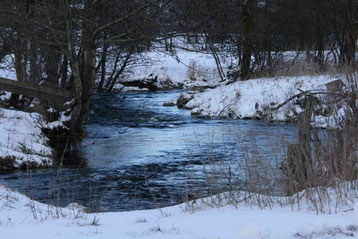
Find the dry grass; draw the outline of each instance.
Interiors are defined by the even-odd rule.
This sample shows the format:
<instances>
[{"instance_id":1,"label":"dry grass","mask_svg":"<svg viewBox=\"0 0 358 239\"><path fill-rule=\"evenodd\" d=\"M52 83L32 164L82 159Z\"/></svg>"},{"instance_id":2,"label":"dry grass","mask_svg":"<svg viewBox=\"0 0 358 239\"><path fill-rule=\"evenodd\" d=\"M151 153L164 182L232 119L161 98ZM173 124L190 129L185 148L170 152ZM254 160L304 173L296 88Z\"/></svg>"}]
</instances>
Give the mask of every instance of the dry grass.
<instances>
[{"instance_id":1,"label":"dry grass","mask_svg":"<svg viewBox=\"0 0 358 239\"><path fill-rule=\"evenodd\" d=\"M312 76L325 74L329 75L344 74L351 71L352 67L347 65L340 65L336 64L333 60L326 59L323 63L318 63L311 59L307 59L306 57L299 57L292 60L288 60L284 57L279 55L273 59L271 65L264 64L261 66L257 66L253 74L252 78L271 77L289 77L303 75L312 75Z\"/></svg>"},{"instance_id":2,"label":"dry grass","mask_svg":"<svg viewBox=\"0 0 358 239\"><path fill-rule=\"evenodd\" d=\"M209 167L204 168L205 178L209 196L203 193L187 196L187 205L186 210L196 210L203 206L219 207L225 205L230 204L236 207L240 204L244 204L261 208L271 208L278 205L289 205L293 208L301 208L302 203L318 213L327 212L332 213L337 212L338 208L347 205L358 196L358 94L358 76L352 75L347 75L348 87L342 93L346 96L336 103L338 105L346 105L343 116L336 111L342 112L341 108L333 106L332 115L341 115L334 120L335 129L311 129L310 137L311 155L304 154L308 150L298 142L296 149L297 153L290 163L285 165L284 170L279 169L282 165L283 159L288 157L287 150L288 141L283 137L281 141L273 142L271 146L272 152L286 151L283 155L279 153L270 161L264 158L268 156L262 155L259 150L255 150L253 141L249 148L242 143L241 151L245 153L245 175L235 176L232 168L224 165L217 164L214 159Z\"/></svg>"}]
</instances>

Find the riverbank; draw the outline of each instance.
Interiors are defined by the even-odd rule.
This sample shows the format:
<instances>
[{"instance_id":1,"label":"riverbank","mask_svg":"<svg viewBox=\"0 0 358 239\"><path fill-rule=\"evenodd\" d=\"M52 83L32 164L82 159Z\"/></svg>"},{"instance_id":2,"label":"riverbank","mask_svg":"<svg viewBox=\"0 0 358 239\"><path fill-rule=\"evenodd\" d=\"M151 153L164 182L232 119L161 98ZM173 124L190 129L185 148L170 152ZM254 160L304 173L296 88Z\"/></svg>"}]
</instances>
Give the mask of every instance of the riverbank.
<instances>
[{"instance_id":1,"label":"riverbank","mask_svg":"<svg viewBox=\"0 0 358 239\"><path fill-rule=\"evenodd\" d=\"M261 200L262 203L269 202L264 209L260 209L251 199L260 196L252 194L236 206L224 205L217 207L212 207L205 205L199 200L195 203L177 205L173 207L151 210L113 213L85 213L84 208L73 203L66 208L59 208L34 201L25 196L0 185L0 237L10 239L40 239L54 238L65 239L96 238L100 239L121 238L151 238L156 239L163 238L189 239L204 238L239 239L260 238L264 239L277 238L353 238L358 236L358 198L353 196L348 200L339 200L334 192L329 192L330 198L324 200L324 212L316 212L311 200L306 200L313 195L305 191L290 198L271 197L267 200ZM241 197L249 196L243 192ZM296 202L299 197L301 202Z\"/></svg>"},{"instance_id":2,"label":"riverbank","mask_svg":"<svg viewBox=\"0 0 358 239\"><path fill-rule=\"evenodd\" d=\"M42 132L40 125L42 121L41 115L37 113L27 113L22 111L0 108L0 171L3 171L19 169L42 168L47 168L53 166L54 153L51 147L47 145L48 139Z\"/></svg>"},{"instance_id":3,"label":"riverbank","mask_svg":"<svg viewBox=\"0 0 358 239\"><path fill-rule=\"evenodd\" d=\"M173 39L173 48L169 50L166 46L165 42L157 42L147 51L137 54L133 57L134 63L128 65L120 77L118 83L114 86L113 93L134 90L140 90L139 86L146 89L159 90L184 89L213 88L219 85L227 83L229 79L221 79L215 59L210 50L203 50L201 44L188 43L184 38L178 37ZM232 70L233 66L237 64L236 58L227 54L221 62L221 68L225 73Z\"/></svg>"},{"instance_id":4,"label":"riverbank","mask_svg":"<svg viewBox=\"0 0 358 239\"><path fill-rule=\"evenodd\" d=\"M203 92L193 92L189 95L184 96L188 99L181 107L191 110L192 115L205 118L223 118L246 119L260 119L274 121L288 121L295 120L298 114L304 110L303 98L298 97L294 98L289 102L281 107L277 107L288 99L305 91L316 92L323 91L327 91L327 84L331 82L343 80L343 77L339 75L315 75L311 76L282 77L253 79L246 81L240 81L227 85L223 85L219 86L214 89L208 89ZM320 97L320 102L315 109L315 114L314 125L321 127L326 127L332 120L337 118L339 108L332 104L332 98L326 97Z\"/></svg>"}]
</instances>

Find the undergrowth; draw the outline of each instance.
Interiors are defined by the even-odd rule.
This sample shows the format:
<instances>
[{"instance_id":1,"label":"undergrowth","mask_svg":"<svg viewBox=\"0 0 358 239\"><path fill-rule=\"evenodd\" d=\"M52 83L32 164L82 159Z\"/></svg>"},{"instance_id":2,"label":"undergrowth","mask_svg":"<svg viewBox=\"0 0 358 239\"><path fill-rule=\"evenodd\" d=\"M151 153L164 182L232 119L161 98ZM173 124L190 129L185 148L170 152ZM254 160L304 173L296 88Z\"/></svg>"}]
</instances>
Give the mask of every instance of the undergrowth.
<instances>
[{"instance_id":1,"label":"undergrowth","mask_svg":"<svg viewBox=\"0 0 358 239\"><path fill-rule=\"evenodd\" d=\"M204 170L206 177L206 183L210 197L202 193L191 194L186 196L186 210L190 211L199 209L204 206L219 207L230 204L237 208L241 205L256 206L263 209L278 206L289 206L293 209L309 208L319 213L337 213L340 209L351 205L358 196L358 92L358 76L354 74L347 74L346 85L340 94L345 96L338 99L332 97L332 116L328 120L326 129L309 128L309 144L301 142L297 136L295 154L289 153L286 148L292 143L283 137L281 141L274 142L271 147L273 153L284 149L284 154L270 160L266 160L267 155L262 155L259 150L254 149L255 141L248 147L243 145L241 149L245 154L242 160L246 163L245 172L238 176L233 174L234 168L214 163ZM289 159L290 163L282 164ZM342 106L345 110L342 115Z\"/></svg>"}]
</instances>

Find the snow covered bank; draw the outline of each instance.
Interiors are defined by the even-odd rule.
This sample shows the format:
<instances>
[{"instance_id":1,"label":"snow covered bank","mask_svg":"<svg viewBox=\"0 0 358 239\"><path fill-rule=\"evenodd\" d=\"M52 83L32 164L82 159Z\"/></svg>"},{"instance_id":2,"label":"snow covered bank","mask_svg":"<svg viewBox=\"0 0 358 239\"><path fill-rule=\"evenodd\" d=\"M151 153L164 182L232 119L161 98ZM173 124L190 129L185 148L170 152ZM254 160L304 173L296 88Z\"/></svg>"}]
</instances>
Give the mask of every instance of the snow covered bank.
<instances>
[{"instance_id":1,"label":"snow covered bank","mask_svg":"<svg viewBox=\"0 0 358 239\"><path fill-rule=\"evenodd\" d=\"M293 96L303 91L322 91L326 90L325 84L337 80L338 76L322 75L316 76L305 76L289 77L267 78L255 79L237 82L229 85L223 85L213 89L208 89L201 93L194 94L193 99L188 102L184 107L192 110L192 114L201 117L226 117L242 119L262 118L261 113L270 107L274 108ZM302 111L301 107L292 101L288 104L275 111L270 112L269 119L272 120L284 121L292 118Z\"/></svg>"},{"instance_id":2,"label":"snow covered bank","mask_svg":"<svg viewBox=\"0 0 358 239\"><path fill-rule=\"evenodd\" d=\"M38 168L49 167L53 165L53 151L47 144L47 138L42 133L39 124L41 117L38 113L28 113L20 111L4 109L0 108L0 170L8 170L21 168L25 169L29 167L34 168Z\"/></svg>"},{"instance_id":3,"label":"snow covered bank","mask_svg":"<svg viewBox=\"0 0 358 239\"><path fill-rule=\"evenodd\" d=\"M226 79L221 80L216 62L212 52L208 49L204 50L205 40L201 39L196 43L192 42L190 43L185 39L181 37L177 37L173 39L173 47L172 51L167 50L164 41L155 43L153 47L149 50L135 55L133 62L126 69L120 78L120 82L147 81L153 82L154 87L159 90L163 89L167 90L177 88L191 89L198 88L212 88L236 79L229 79L230 75L234 78L236 78L239 70L238 61L237 56L230 51L225 45L217 45L221 65L223 76ZM275 63L273 67L278 75L292 76L298 74L314 74L317 70L317 66L311 60L314 56L316 52L301 52L288 51L284 52L271 52ZM327 63L334 66L334 57L331 52L325 50L324 57ZM117 84L114 90L119 91L135 90L139 88L123 87L123 84ZM251 60L255 61L254 56Z\"/></svg>"},{"instance_id":4,"label":"snow covered bank","mask_svg":"<svg viewBox=\"0 0 358 239\"><path fill-rule=\"evenodd\" d=\"M244 239L315 238L351 238L358 237L358 198L353 198L348 204L340 205L336 211L317 214L305 200L303 192L299 211L296 204L283 206L277 204L271 208L259 209L255 206L247 206L244 202L238 204L237 208L229 205L216 208L212 208L205 206L199 206L199 200L197 203L198 209L193 211L188 209L185 204L161 209L129 212L86 214L81 207L73 204L66 208L58 208L33 201L25 196L0 186L0 238L13 239L45 239L52 238L67 239L96 238L100 239L123 238L150 238L157 239L161 238L192 239L200 239L204 238L211 239ZM296 197L284 199L294 201Z\"/></svg>"},{"instance_id":5,"label":"snow covered bank","mask_svg":"<svg viewBox=\"0 0 358 239\"><path fill-rule=\"evenodd\" d=\"M142 58L150 60L150 64L137 65L128 68L122 77L122 82L135 81L152 81L157 90L168 89L182 88L186 89L210 87L214 87L222 83L219 75L215 61L212 55L206 52L196 52L177 49L175 54L161 50L155 49L155 50L142 53ZM223 70L226 72L232 63L230 59L227 59L223 64ZM116 89L122 89L123 85L117 84Z\"/></svg>"}]
</instances>

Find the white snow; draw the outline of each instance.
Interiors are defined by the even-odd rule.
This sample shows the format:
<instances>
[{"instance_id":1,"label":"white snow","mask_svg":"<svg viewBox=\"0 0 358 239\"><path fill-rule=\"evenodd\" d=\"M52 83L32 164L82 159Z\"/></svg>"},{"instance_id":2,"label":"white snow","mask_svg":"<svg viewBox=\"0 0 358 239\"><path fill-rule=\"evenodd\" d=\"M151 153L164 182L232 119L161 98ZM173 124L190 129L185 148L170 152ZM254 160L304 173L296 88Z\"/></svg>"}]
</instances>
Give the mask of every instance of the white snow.
<instances>
[{"instance_id":1,"label":"white snow","mask_svg":"<svg viewBox=\"0 0 358 239\"><path fill-rule=\"evenodd\" d=\"M11 93L9 92L0 92L0 101L2 101L9 100L11 96Z\"/></svg>"},{"instance_id":2,"label":"white snow","mask_svg":"<svg viewBox=\"0 0 358 239\"><path fill-rule=\"evenodd\" d=\"M14 55L12 54L5 56L0 63L0 77L6 78L8 79L15 80L16 78L16 73L14 65Z\"/></svg>"},{"instance_id":3,"label":"white snow","mask_svg":"<svg viewBox=\"0 0 358 239\"><path fill-rule=\"evenodd\" d=\"M179 50L175 57L165 52L148 52L143 56L152 60L154 62L150 65L142 66L137 66L128 70L125 78L128 80L144 79L156 76L158 80L158 88L164 88L170 86L170 83L173 87L181 88L179 87L189 88L203 86L214 86L218 84L220 79L217 70L215 62L212 56L208 54L185 51Z\"/></svg>"},{"instance_id":4,"label":"white snow","mask_svg":"<svg viewBox=\"0 0 358 239\"><path fill-rule=\"evenodd\" d=\"M157 85L157 89L183 88L188 89L199 87L214 87L221 83L222 84L214 57L210 53L210 51L200 51L196 48L201 46L186 43L183 38L178 37L173 40L175 52L165 51L164 41L153 46L151 50L141 53L137 60L136 64L129 66L121 77L121 81L131 81L157 78ZM229 67L233 65L237 60L229 56L221 57L222 67L225 73L228 71ZM122 87L121 83L115 86L115 90L120 90ZM136 88L131 88L131 90L136 90Z\"/></svg>"},{"instance_id":5,"label":"white snow","mask_svg":"<svg viewBox=\"0 0 358 239\"><path fill-rule=\"evenodd\" d=\"M314 76L281 77L273 78L266 78L254 79L246 81L241 81L228 85L223 85L213 89L208 89L204 92L195 94L193 99L186 104L186 108L192 109L192 113L201 117L229 117L241 119L246 118L255 118L257 115L257 111L269 107L275 107L291 97L303 91L326 90L325 84L337 79L339 76L329 75L318 75ZM296 105L290 103L276 111L271 112L270 120L286 121L294 110L298 113L303 110Z\"/></svg>"},{"instance_id":6,"label":"white snow","mask_svg":"<svg viewBox=\"0 0 358 239\"><path fill-rule=\"evenodd\" d=\"M204 40L199 37L199 43L188 43L183 37L175 37L173 41L174 52L166 51L165 46L163 41L157 43L148 51L139 54L136 64L129 66L121 77L121 81L128 81L150 79L157 78L158 82L157 85L158 89L179 88L189 89L205 87L214 87L226 83L221 81L216 62L210 50L203 50ZM279 64L279 72L285 72L296 63L298 68L303 68L299 70L305 71L307 67L312 67L309 62L316 52L303 52L287 51L285 52L272 52L272 55ZM218 45L220 62L225 75L231 70L238 70L238 61L237 57L231 54L229 49L225 49L225 45ZM325 51L324 55L327 62L334 65L334 57L330 51ZM120 83L115 86L115 90L119 90L123 87ZM123 91L132 90L139 90L135 88L126 89L127 87ZM227 81L227 78L222 81ZM287 72L285 75L291 73Z\"/></svg>"},{"instance_id":7,"label":"white snow","mask_svg":"<svg viewBox=\"0 0 358 239\"><path fill-rule=\"evenodd\" d=\"M99 213L91 214L85 213L82 206L72 204L65 208L58 208L31 200L27 197L0 185L0 238L13 239L46 239L50 238L69 239L93 238L102 239L120 238L124 239L128 238L168 239L172 238L179 239L239 239L260 238L264 239L305 238L351 238L358 237L358 200L356 196L351 197L351 201L347 201L330 212L316 213L307 201L305 192L300 193L301 201L299 210L296 195L291 198L271 198L272 202L279 201L292 201L292 205L288 204L281 206L277 202L270 208L261 209L253 204L240 203L235 207L231 205L225 205L218 207L204 206L198 199L195 210L188 203L166 208L151 210L124 212ZM243 196L248 194L242 192Z\"/></svg>"},{"instance_id":8,"label":"white snow","mask_svg":"<svg viewBox=\"0 0 358 239\"><path fill-rule=\"evenodd\" d=\"M36 113L27 113L20 111L4 109L0 108L0 158L11 157L15 158L13 165L14 168L18 168L25 164L29 163L44 167L52 166L53 162L52 159L53 153L51 148L47 144L47 138L42 133L39 124L42 120L40 115Z\"/></svg>"},{"instance_id":9,"label":"white snow","mask_svg":"<svg viewBox=\"0 0 358 239\"><path fill-rule=\"evenodd\" d=\"M61 112L58 119L56 121L50 122L44 122L42 123L42 127L48 129L54 129L59 128L68 129L68 127L63 123L70 121L71 118L70 115L66 116L66 112Z\"/></svg>"}]
</instances>

